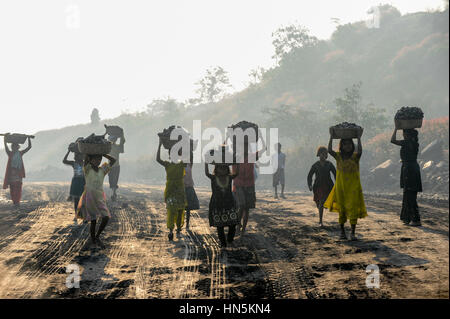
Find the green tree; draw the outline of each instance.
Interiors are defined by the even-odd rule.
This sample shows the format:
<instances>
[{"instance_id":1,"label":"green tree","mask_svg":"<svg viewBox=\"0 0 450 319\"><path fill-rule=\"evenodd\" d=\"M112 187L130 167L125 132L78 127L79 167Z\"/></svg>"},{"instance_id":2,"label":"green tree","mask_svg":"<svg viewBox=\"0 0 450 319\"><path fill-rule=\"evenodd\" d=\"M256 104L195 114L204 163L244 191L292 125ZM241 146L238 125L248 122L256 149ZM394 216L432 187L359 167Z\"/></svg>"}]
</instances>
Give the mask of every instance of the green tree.
<instances>
[{"instance_id":1,"label":"green tree","mask_svg":"<svg viewBox=\"0 0 450 319\"><path fill-rule=\"evenodd\" d=\"M308 141L313 136L317 135L317 122L316 113L305 109L301 107L297 107L286 104L280 104L282 105L263 109L262 111L266 116L267 120L266 125L268 127L274 127L278 128L280 136L290 137L299 142L299 140Z\"/></svg>"},{"instance_id":2,"label":"green tree","mask_svg":"<svg viewBox=\"0 0 450 319\"><path fill-rule=\"evenodd\" d=\"M299 48L313 46L319 41L316 37L310 35L308 29L300 25L292 24L284 27L281 27L274 32L272 34L273 39L272 43L275 48L275 54L273 57L279 62L288 54L292 51Z\"/></svg>"},{"instance_id":3,"label":"green tree","mask_svg":"<svg viewBox=\"0 0 450 319\"><path fill-rule=\"evenodd\" d=\"M196 91L199 95L198 101L201 103L212 103L216 102L224 97L227 93L228 89L232 87L229 80L227 72L220 66L217 66L206 70L206 74L199 82L195 83L200 86Z\"/></svg>"},{"instance_id":4,"label":"green tree","mask_svg":"<svg viewBox=\"0 0 450 319\"><path fill-rule=\"evenodd\" d=\"M168 97L161 99L154 99L151 103L147 105L147 113L152 116L162 116L177 114L184 108L184 104L168 96Z\"/></svg>"},{"instance_id":5,"label":"green tree","mask_svg":"<svg viewBox=\"0 0 450 319\"><path fill-rule=\"evenodd\" d=\"M370 136L373 136L388 126L388 120L385 114L386 110L383 108L376 108L372 102L364 106L363 107L361 92L362 82L359 82L344 90L344 96L335 99L334 102L336 106L336 111L333 119L338 122L347 122L356 123L364 128L366 133Z\"/></svg>"},{"instance_id":6,"label":"green tree","mask_svg":"<svg viewBox=\"0 0 450 319\"><path fill-rule=\"evenodd\" d=\"M263 78L264 74L266 71L263 67L258 67L256 68L251 70L249 74L250 80L251 78L250 83L251 85L255 85L260 82Z\"/></svg>"}]
</instances>

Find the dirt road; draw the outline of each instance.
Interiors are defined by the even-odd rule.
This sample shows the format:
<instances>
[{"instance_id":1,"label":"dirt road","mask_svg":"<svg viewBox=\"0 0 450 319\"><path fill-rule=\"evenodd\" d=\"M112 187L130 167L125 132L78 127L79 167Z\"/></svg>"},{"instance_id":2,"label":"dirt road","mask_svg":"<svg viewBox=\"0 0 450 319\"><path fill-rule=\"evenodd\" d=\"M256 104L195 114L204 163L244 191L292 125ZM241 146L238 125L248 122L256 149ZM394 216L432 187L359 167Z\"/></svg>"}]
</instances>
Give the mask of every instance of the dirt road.
<instances>
[{"instance_id":1,"label":"dirt road","mask_svg":"<svg viewBox=\"0 0 450 319\"><path fill-rule=\"evenodd\" d=\"M13 209L5 191L0 192L0 298L283 298L449 298L449 235L448 202L430 203L419 203L423 219L423 228L414 228L402 225L398 216L402 202L394 197L365 196L369 216L359 222L357 229L358 242L340 241L336 213L325 212L323 229L318 227L318 218L311 194L297 192L287 193L287 200L274 200L270 192L257 192L257 208L251 212L247 235L237 238L233 246L221 251L215 230L208 226L207 209L210 193L206 188L197 188L202 209L192 214L191 229L168 243L162 187L130 184L121 185L118 203L108 202L113 218L102 236L107 249L91 249L88 244L88 225L73 225L73 204L66 201L69 185L60 183L25 183L21 209ZM366 288L366 267L371 264L377 265L380 272L380 288ZM67 267L78 267L80 274L80 288L66 288Z\"/></svg>"}]
</instances>

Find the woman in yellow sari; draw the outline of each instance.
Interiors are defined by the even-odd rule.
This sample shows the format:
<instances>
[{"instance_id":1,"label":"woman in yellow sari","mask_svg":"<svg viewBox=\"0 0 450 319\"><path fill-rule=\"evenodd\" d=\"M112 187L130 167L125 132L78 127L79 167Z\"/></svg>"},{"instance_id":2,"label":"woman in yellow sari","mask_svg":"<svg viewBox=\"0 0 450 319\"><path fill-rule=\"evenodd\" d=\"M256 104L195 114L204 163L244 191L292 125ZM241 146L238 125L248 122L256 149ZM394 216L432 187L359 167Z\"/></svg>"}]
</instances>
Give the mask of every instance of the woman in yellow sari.
<instances>
[{"instance_id":1,"label":"woman in yellow sari","mask_svg":"<svg viewBox=\"0 0 450 319\"><path fill-rule=\"evenodd\" d=\"M332 137L330 136L328 148L328 153L336 159L336 165L337 169L336 182L325 203L324 207L329 209L330 212L339 212L339 222L341 229L340 239L347 239L344 226L348 219L351 225L351 240L357 240L355 233L357 221L358 218L363 218L367 216L367 211L365 206L360 178L359 167L359 163L362 153L361 137L362 131L358 133L358 144L356 152L352 139L341 139L339 145L339 152L334 152L332 146Z\"/></svg>"},{"instance_id":2,"label":"woman in yellow sari","mask_svg":"<svg viewBox=\"0 0 450 319\"><path fill-rule=\"evenodd\" d=\"M187 205L184 182L185 168L186 164L182 161L175 163L161 160L161 155L160 157L162 143L160 139L157 155L157 162L166 168L166 187L164 192L164 196L167 212L167 226L169 230L168 238L171 242L173 239L173 230L176 223L177 228L177 237L179 236L184 222L184 212Z\"/></svg>"}]
</instances>

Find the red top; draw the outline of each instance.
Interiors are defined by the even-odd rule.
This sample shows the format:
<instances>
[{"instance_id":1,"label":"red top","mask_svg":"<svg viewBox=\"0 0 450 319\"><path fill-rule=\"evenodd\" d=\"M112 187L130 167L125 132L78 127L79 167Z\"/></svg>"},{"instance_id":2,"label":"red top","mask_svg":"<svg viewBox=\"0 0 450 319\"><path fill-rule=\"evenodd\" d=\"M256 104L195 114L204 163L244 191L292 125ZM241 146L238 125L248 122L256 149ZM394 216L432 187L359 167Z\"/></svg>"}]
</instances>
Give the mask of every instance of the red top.
<instances>
[{"instance_id":1,"label":"red top","mask_svg":"<svg viewBox=\"0 0 450 319\"><path fill-rule=\"evenodd\" d=\"M7 189L10 184L10 178L12 171L11 163L12 161L13 152L12 151L9 155L8 153L8 159L7 166L4 179L3 188L3 189ZM25 178L25 171L23 163L22 162L22 167L20 171L17 173L19 173L19 177L24 178ZM21 157L23 153L24 152L20 152Z\"/></svg>"},{"instance_id":2,"label":"red top","mask_svg":"<svg viewBox=\"0 0 450 319\"><path fill-rule=\"evenodd\" d=\"M235 173L236 169L236 165L239 165L239 173L237 177L233 180L234 186L243 187L250 187L255 185L254 168L255 163L241 163L233 165L233 170Z\"/></svg>"}]
</instances>

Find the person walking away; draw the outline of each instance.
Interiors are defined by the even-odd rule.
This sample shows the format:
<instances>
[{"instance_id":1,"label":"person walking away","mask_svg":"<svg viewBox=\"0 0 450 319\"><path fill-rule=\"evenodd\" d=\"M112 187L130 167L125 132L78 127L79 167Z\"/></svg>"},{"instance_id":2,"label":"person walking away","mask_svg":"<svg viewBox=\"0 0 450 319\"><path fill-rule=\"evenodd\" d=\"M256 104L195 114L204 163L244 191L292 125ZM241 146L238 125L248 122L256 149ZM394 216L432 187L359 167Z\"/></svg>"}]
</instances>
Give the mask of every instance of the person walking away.
<instances>
[{"instance_id":1,"label":"person walking away","mask_svg":"<svg viewBox=\"0 0 450 319\"><path fill-rule=\"evenodd\" d=\"M112 201L115 201L117 198L117 194L118 184L120 173L120 165L119 158L121 153L124 153L125 138L122 131L122 136L118 137L109 134L108 139L112 144L111 151L109 155L116 159L116 163L112 166L108 176L109 180L110 189L112 189L113 193L111 197ZM120 137L120 144L116 144L116 142Z\"/></svg>"},{"instance_id":2,"label":"person walking away","mask_svg":"<svg viewBox=\"0 0 450 319\"><path fill-rule=\"evenodd\" d=\"M363 218L367 216L367 211L365 206L360 178L359 163L362 153L361 135L362 131L358 132L358 144L356 153L355 146L352 139L341 139L339 145L339 152L333 152L331 130L328 148L328 153L336 159L337 174L336 175L336 182L324 205L330 212L339 212L339 222L341 229L341 239L347 239L344 226L347 220L350 220L351 228L351 240L357 240L355 232L358 218Z\"/></svg>"},{"instance_id":3,"label":"person walking away","mask_svg":"<svg viewBox=\"0 0 450 319\"><path fill-rule=\"evenodd\" d=\"M327 160L328 155L328 151L326 147L322 146L318 148L316 155L320 160L313 164L308 174L307 179L308 186L310 191L313 191L314 196L313 199L319 211L319 224L322 228L323 224L323 214L324 204L334 185L330 175L333 174L336 181L336 170L333 164ZM314 184L311 182L314 175Z\"/></svg>"},{"instance_id":4,"label":"person walking away","mask_svg":"<svg viewBox=\"0 0 450 319\"><path fill-rule=\"evenodd\" d=\"M285 185L285 167L286 155L281 150L281 143L277 143L277 154L273 155L278 157L277 160L278 165L277 166L275 173L274 172L273 176L274 198L278 200L277 187L279 183L281 186L281 198L285 199L284 193Z\"/></svg>"},{"instance_id":5,"label":"person walking away","mask_svg":"<svg viewBox=\"0 0 450 319\"><path fill-rule=\"evenodd\" d=\"M422 186L420 168L419 164L417 162L417 158L419 146L418 139L418 131L414 129L407 129L403 130L403 140L397 140L397 133L398 129L396 127L391 139L391 143L400 146L400 156L402 163L400 178L400 186L403 190L403 198L400 218L404 223L405 225L416 226L421 226L421 222L417 200L417 193L422 191Z\"/></svg>"},{"instance_id":6,"label":"person walking away","mask_svg":"<svg viewBox=\"0 0 450 319\"><path fill-rule=\"evenodd\" d=\"M90 226L91 246L96 247L106 248L99 238L109 221L111 216L106 203L106 196L103 187L104 179L115 162L114 158L108 155L86 155L84 163L85 188L78 205L78 216L86 222L91 222ZM104 163L101 167L102 157L104 157L109 160L109 163ZM96 227L98 219L102 219L100 225L96 233Z\"/></svg>"},{"instance_id":7,"label":"person walking away","mask_svg":"<svg viewBox=\"0 0 450 319\"><path fill-rule=\"evenodd\" d=\"M8 160L4 179L3 188L4 189L10 188L10 193L14 206L19 207L21 199L22 194L23 178L25 178L25 170L23 160L23 155L27 153L32 147L31 142L31 137L28 137L28 146L24 150L20 151L20 145L16 143L12 143L10 150L6 141L6 137L10 133L6 133L4 140L4 146L6 153L8 156Z\"/></svg>"}]
</instances>

